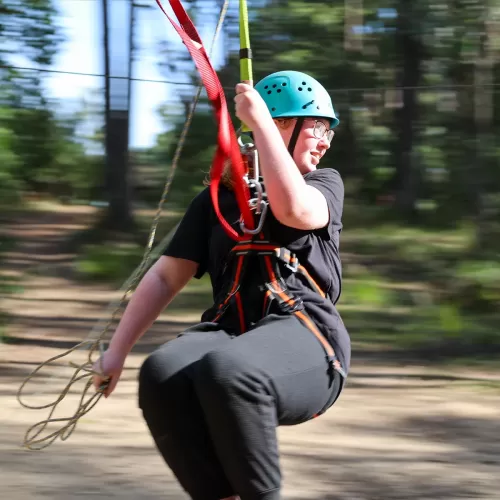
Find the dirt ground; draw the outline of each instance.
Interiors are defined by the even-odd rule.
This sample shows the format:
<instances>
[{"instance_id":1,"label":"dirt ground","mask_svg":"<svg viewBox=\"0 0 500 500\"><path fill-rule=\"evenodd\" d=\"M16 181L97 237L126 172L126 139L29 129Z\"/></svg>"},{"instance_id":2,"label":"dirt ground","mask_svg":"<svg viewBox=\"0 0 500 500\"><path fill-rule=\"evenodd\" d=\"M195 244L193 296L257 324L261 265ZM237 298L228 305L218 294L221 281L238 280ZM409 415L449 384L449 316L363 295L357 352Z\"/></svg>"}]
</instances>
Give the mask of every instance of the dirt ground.
<instances>
[{"instance_id":1,"label":"dirt ground","mask_svg":"<svg viewBox=\"0 0 500 500\"><path fill-rule=\"evenodd\" d=\"M15 396L24 378L42 362L63 352L86 338L110 301L118 296L117 292L100 286L82 286L71 281L66 270L73 256L57 254L58 244L68 232L86 223L89 212L70 208L62 213L28 214L9 229L21 241L2 272L22 278L24 289L22 296L2 298L2 305L14 318L6 333L16 342L0 346L0 498L8 500L93 498L154 499L187 499L154 448L136 403L136 372L147 352L180 330L195 318L184 318L185 323L164 314L129 360L122 380L112 398L102 401L79 421L75 431L66 442L57 441L44 451L34 452L22 448L23 437L28 427L48 417L48 410L34 411L20 406ZM328 413L309 423L279 430L284 479L284 499L360 500L499 499L500 495L500 374L482 371L431 369L417 365L401 365L364 360L363 354L354 350L351 376L341 399ZM77 350L67 357L59 359L33 380L25 393L26 403L41 404L54 400L73 372L67 361L81 362L85 353ZM76 389L66 397L73 406L77 403L79 393Z\"/></svg>"}]
</instances>

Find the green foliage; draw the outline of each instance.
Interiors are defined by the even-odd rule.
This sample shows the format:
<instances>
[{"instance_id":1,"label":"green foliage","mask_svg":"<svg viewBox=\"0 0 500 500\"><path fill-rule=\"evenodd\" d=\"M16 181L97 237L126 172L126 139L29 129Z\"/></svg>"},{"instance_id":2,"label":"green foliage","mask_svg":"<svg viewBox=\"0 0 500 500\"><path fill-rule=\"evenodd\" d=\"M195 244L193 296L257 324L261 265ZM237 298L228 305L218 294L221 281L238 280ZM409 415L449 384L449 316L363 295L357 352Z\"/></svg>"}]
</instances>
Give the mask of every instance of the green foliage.
<instances>
[{"instance_id":1,"label":"green foliage","mask_svg":"<svg viewBox=\"0 0 500 500\"><path fill-rule=\"evenodd\" d=\"M172 190L170 200L180 206L186 207L189 202L203 186L203 181L208 175L215 151L217 135L214 118L211 113L207 111L207 105L206 100L200 100L189 132L186 138ZM156 163L171 165L184 124L185 116L175 115L174 128L165 133L158 136L156 145L152 152ZM162 108L161 113L165 120L169 120L172 109ZM158 199L163 188L163 184L159 182L157 191L154 198Z\"/></svg>"},{"instance_id":2,"label":"green foliage","mask_svg":"<svg viewBox=\"0 0 500 500\"><path fill-rule=\"evenodd\" d=\"M42 65L49 65L60 43L63 39L56 26L54 20L57 13L54 0L0 0L0 60L4 60L11 53L21 53L34 63Z\"/></svg>"},{"instance_id":3,"label":"green foliage","mask_svg":"<svg viewBox=\"0 0 500 500\"><path fill-rule=\"evenodd\" d=\"M44 66L49 65L63 39L56 24L57 11L53 0L0 0L0 61L4 66L0 71L0 177L1 203L11 204L20 200L23 191L44 191L58 196L62 190L67 193L69 184L75 185L75 171L85 169L87 163L83 150L75 141L75 121L63 124L55 115L43 95L41 75L36 72L26 72L10 68L10 56L14 54L29 64Z\"/></svg>"},{"instance_id":4,"label":"green foliage","mask_svg":"<svg viewBox=\"0 0 500 500\"><path fill-rule=\"evenodd\" d=\"M99 174L100 164L86 154L82 145L77 140L75 134L75 124L57 119L49 109L12 108L0 108L0 113L3 117L0 133L0 176L2 193L1 202L12 203L19 200L22 192L34 192L45 193L60 199L68 199L73 198L88 199L92 189L96 184Z\"/></svg>"},{"instance_id":5,"label":"green foliage","mask_svg":"<svg viewBox=\"0 0 500 500\"><path fill-rule=\"evenodd\" d=\"M144 252L144 248L134 243L108 243L106 244L86 245L82 249L75 263L75 270L79 279L100 282L108 282L119 286L130 276L133 271L141 262Z\"/></svg>"},{"instance_id":6,"label":"green foliage","mask_svg":"<svg viewBox=\"0 0 500 500\"><path fill-rule=\"evenodd\" d=\"M500 19L495 3L476 0L424 0L417 2L390 0L381 7L393 10L395 16L379 16L380 3L369 0L360 3L313 0L250 1L252 47L254 55L255 81L274 71L292 69L309 73L329 89L341 122L330 152L321 166L338 168L346 184L346 206L341 250L345 268L345 286L339 306L355 342L426 352L470 353L499 348L498 326L500 262L500 109L498 43L492 28ZM45 99L41 74L0 69L0 203L11 205L28 189L65 199L90 199L97 192L105 158L88 155L76 137L81 115L62 119L57 104ZM32 64L49 65L61 39L55 20L53 0L0 0L0 61L6 65L14 52ZM180 102L160 108L166 131L158 136L156 147L133 154L135 199L156 206L172 163L194 89L181 86L175 88ZM202 98L190 129L168 201L181 210L202 187L213 157L217 134L210 105ZM81 278L121 283L142 259L143 246L126 243L107 243L101 246L87 246L75 265ZM224 29L225 64L219 71L231 113L234 86L239 80L237 12L236 2ZM188 54L180 42L166 44L169 80L174 75L199 83ZM199 9L207 4L201 1L188 2L191 11L200 24L206 20ZM102 144L103 130L98 128L94 140ZM102 110L88 111L102 119Z\"/></svg>"},{"instance_id":7,"label":"green foliage","mask_svg":"<svg viewBox=\"0 0 500 500\"><path fill-rule=\"evenodd\" d=\"M309 73L329 88L341 122L329 153L321 163L340 170L346 184L346 206L341 248L345 269L344 291L339 306L355 342L370 344L379 343L387 349L406 349L466 355L500 347L497 312L500 304L497 275L500 252L500 151L497 138L500 131L500 94L492 90L500 83L500 66L488 47L499 47L486 19L498 21L498 13L492 4L478 0L454 0L411 2L392 0L382 7L393 10L394 16L379 17L380 2L364 1L361 9L349 3L314 0L251 2L251 42L254 55L255 81L272 72L291 69ZM201 167L208 171L214 137L207 133L209 114L204 110L196 115L190 133L193 140L180 166L192 175L175 186L190 195ZM235 8L226 25L226 45L230 47L228 60L219 72L231 111L234 86L239 80L237 13ZM174 146L183 122L171 121L175 111L171 108L166 116L175 127L158 142ZM183 51L178 67L185 71L187 55Z\"/></svg>"},{"instance_id":8,"label":"green foliage","mask_svg":"<svg viewBox=\"0 0 500 500\"><path fill-rule=\"evenodd\" d=\"M388 288L384 286L383 278L377 276L371 275L367 272L361 272L354 279L351 274L349 278L345 280L342 298L342 302L348 304L357 304L361 307L384 307L393 302L392 291Z\"/></svg>"},{"instance_id":9,"label":"green foliage","mask_svg":"<svg viewBox=\"0 0 500 500\"><path fill-rule=\"evenodd\" d=\"M20 163L20 159L16 154L13 147L14 137L13 131L4 125L11 114L10 110L0 107L0 206L8 206L14 204L19 201L20 182L16 176Z\"/></svg>"},{"instance_id":10,"label":"green foliage","mask_svg":"<svg viewBox=\"0 0 500 500\"><path fill-rule=\"evenodd\" d=\"M418 353L434 359L458 356L488 356L492 349L500 349L500 337L498 330L500 291L498 284L500 269L497 261L469 260L474 250L474 229L466 226L458 230L442 231L408 228L386 224L379 227L363 227L345 231L343 239L344 265L344 288L339 307L345 322L350 331L355 344L413 355Z\"/></svg>"},{"instance_id":11,"label":"green foliage","mask_svg":"<svg viewBox=\"0 0 500 500\"><path fill-rule=\"evenodd\" d=\"M466 304L469 309L475 309L480 312L485 310L498 311L498 306L500 303L500 262L496 261L467 261L465 260L458 263L456 270L456 282L455 295L463 295L462 303Z\"/></svg>"}]
</instances>

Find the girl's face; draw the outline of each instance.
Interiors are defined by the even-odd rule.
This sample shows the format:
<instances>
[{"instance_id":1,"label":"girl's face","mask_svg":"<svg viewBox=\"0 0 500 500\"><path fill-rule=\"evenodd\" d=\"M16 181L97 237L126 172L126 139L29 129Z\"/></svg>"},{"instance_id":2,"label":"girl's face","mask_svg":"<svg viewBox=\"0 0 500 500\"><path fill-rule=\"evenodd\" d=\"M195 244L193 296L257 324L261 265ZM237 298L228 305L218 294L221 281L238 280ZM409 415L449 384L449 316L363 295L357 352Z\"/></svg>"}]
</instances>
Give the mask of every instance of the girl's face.
<instances>
[{"instance_id":1,"label":"girl's face","mask_svg":"<svg viewBox=\"0 0 500 500\"><path fill-rule=\"evenodd\" d=\"M296 143L293 154L293 158L299 170L303 175L316 169L326 151L330 148L330 144L334 134L330 129L329 121L325 118L306 118L304 122ZM275 120L275 121L286 146L288 147L297 119L288 119L284 120Z\"/></svg>"}]
</instances>

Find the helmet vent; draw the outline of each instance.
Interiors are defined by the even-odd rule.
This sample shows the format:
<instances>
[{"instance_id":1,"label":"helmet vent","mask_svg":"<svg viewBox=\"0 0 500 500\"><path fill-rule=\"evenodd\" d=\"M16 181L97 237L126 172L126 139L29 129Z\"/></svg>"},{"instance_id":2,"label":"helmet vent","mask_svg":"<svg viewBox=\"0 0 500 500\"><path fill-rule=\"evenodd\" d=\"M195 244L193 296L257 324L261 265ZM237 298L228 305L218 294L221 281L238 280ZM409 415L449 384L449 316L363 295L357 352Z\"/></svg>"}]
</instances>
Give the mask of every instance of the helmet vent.
<instances>
[{"instance_id":1,"label":"helmet vent","mask_svg":"<svg viewBox=\"0 0 500 500\"><path fill-rule=\"evenodd\" d=\"M302 82L302 86L303 84L305 87L306 83L307 82Z\"/></svg>"},{"instance_id":2,"label":"helmet vent","mask_svg":"<svg viewBox=\"0 0 500 500\"><path fill-rule=\"evenodd\" d=\"M298 90L301 91L304 89L301 87L299 87Z\"/></svg>"},{"instance_id":3,"label":"helmet vent","mask_svg":"<svg viewBox=\"0 0 500 500\"><path fill-rule=\"evenodd\" d=\"M312 90L312 88L309 87L308 90L310 93Z\"/></svg>"},{"instance_id":4,"label":"helmet vent","mask_svg":"<svg viewBox=\"0 0 500 500\"><path fill-rule=\"evenodd\" d=\"M287 84L288 83L284 82L283 81L282 86L286 87L284 86L287 86Z\"/></svg>"},{"instance_id":5,"label":"helmet vent","mask_svg":"<svg viewBox=\"0 0 500 500\"><path fill-rule=\"evenodd\" d=\"M278 88L277 93L281 93L281 89L279 89Z\"/></svg>"}]
</instances>

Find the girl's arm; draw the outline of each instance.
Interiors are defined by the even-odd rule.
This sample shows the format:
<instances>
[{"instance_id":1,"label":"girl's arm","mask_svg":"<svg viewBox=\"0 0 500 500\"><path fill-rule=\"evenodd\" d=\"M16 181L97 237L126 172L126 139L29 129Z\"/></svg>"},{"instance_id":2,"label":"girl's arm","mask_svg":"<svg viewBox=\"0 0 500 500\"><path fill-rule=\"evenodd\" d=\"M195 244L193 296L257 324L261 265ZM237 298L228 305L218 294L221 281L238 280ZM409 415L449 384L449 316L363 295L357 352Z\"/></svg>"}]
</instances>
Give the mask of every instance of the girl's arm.
<instances>
[{"instance_id":1,"label":"girl's arm","mask_svg":"<svg viewBox=\"0 0 500 500\"><path fill-rule=\"evenodd\" d=\"M135 344L150 327L158 317L161 312L175 297L184 287L196 272L198 264L192 261L162 255L146 274L141 281L133 295L115 332L108 349L126 356Z\"/></svg>"},{"instance_id":2,"label":"girl's arm","mask_svg":"<svg viewBox=\"0 0 500 500\"><path fill-rule=\"evenodd\" d=\"M236 95L235 100L237 117L251 128L259 154L259 162L265 184L267 194L273 214L282 224L299 229L310 230L325 227L329 221L329 214L327 202L323 194L313 186L308 186L293 159L290 155L279 131L264 101L255 89L249 85L241 83L236 86Z\"/></svg>"},{"instance_id":3,"label":"girl's arm","mask_svg":"<svg viewBox=\"0 0 500 500\"><path fill-rule=\"evenodd\" d=\"M256 145L259 152L259 163L262 173L270 205L274 215L282 224L299 229L308 230L321 228L327 225L329 221L329 213L327 203L323 194L314 187L307 185L303 177L289 153L276 125L269 115L269 120L262 120L253 130Z\"/></svg>"},{"instance_id":4,"label":"girl's arm","mask_svg":"<svg viewBox=\"0 0 500 500\"><path fill-rule=\"evenodd\" d=\"M198 268L198 262L162 255L146 274L135 291L112 338L108 349L94 365L93 369L95 373L93 379L94 386L98 389L104 387L103 392L107 398L114 390L120 378L126 358L135 344L154 322L162 311L182 289L195 274Z\"/></svg>"}]
</instances>

